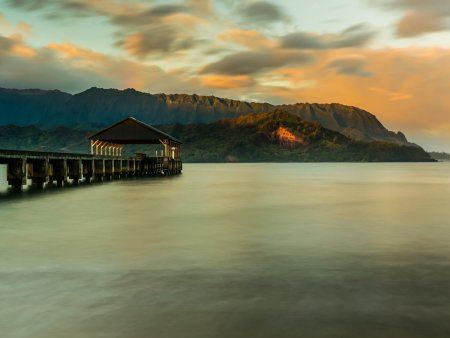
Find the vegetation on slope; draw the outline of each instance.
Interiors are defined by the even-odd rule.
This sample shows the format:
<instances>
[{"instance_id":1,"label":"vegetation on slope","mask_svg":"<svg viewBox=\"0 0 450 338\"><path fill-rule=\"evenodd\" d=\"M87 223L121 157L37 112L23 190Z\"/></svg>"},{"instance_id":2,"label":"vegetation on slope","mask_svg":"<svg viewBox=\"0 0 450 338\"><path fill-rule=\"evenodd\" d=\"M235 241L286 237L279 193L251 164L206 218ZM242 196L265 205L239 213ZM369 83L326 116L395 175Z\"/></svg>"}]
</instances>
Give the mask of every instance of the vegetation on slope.
<instances>
[{"instance_id":1,"label":"vegetation on slope","mask_svg":"<svg viewBox=\"0 0 450 338\"><path fill-rule=\"evenodd\" d=\"M417 161L431 161L430 157L423 149L413 146L406 146L384 142L367 142L355 141L337 132L324 128L320 124L308 122L295 115L278 110L274 112L247 115L232 119L228 119L208 124L178 125L162 127L167 132L184 141L183 150L184 159L190 162L314 162L345 162L349 161L366 162Z\"/></svg>"},{"instance_id":2,"label":"vegetation on slope","mask_svg":"<svg viewBox=\"0 0 450 338\"><path fill-rule=\"evenodd\" d=\"M86 139L87 132L64 127L60 127L47 130L42 130L34 126L29 126L23 127L11 125L0 126L0 149L30 150L41 151L81 152L85 154L88 150L88 143Z\"/></svg>"},{"instance_id":3,"label":"vegetation on slope","mask_svg":"<svg viewBox=\"0 0 450 338\"><path fill-rule=\"evenodd\" d=\"M183 141L182 153L184 161L189 162L310 162L319 161L336 162L356 161L360 162L393 161L431 161L429 156L421 147L400 145L392 143L355 141L337 132L324 128L319 124L306 121L298 116L279 110L272 112L246 115L232 119L226 119L208 124L172 125L158 126L164 131L169 133ZM56 151L89 152L88 143L85 138L88 132L66 128L58 128L47 130L41 130L35 127L27 127L8 126L0 128L0 148ZM145 151L151 149L147 146L128 147L128 151Z\"/></svg>"}]
</instances>

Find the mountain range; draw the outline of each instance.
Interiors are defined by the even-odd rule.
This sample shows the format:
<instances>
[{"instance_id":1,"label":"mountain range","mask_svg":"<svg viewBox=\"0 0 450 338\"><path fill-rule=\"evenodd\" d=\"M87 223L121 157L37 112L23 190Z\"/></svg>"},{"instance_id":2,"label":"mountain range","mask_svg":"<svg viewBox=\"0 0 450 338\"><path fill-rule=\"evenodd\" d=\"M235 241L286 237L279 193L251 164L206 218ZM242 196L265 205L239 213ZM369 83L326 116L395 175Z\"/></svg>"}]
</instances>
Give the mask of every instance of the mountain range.
<instances>
[{"instance_id":1,"label":"mountain range","mask_svg":"<svg viewBox=\"0 0 450 338\"><path fill-rule=\"evenodd\" d=\"M432 161L428 154L420 147L379 141L367 142L354 140L338 132L325 128L316 122L309 122L296 115L278 109L272 112L247 114L236 118L230 118L208 123L162 125L157 127L185 142L182 147L182 157L185 162L348 162L357 162ZM65 127L43 129L33 126L9 126L0 126L0 148L71 152L89 152L86 136L91 132ZM126 150L130 155L136 152L154 153L154 149L146 144L138 146L127 146Z\"/></svg>"},{"instance_id":2,"label":"mountain range","mask_svg":"<svg viewBox=\"0 0 450 338\"><path fill-rule=\"evenodd\" d=\"M106 126L127 117L132 116L144 122L156 125L175 124L209 123L227 118L234 118L244 115L259 113L269 113L280 109L291 114L296 115L307 121L320 123L323 127L340 133L350 138L361 141L380 141L408 145L406 137L400 132L389 131L374 115L366 111L355 107L338 104L317 104L301 103L289 105L274 105L267 103L246 102L209 96L178 94L152 94L140 92L133 89L120 90L114 89L103 89L94 87L74 95L57 90L47 90L31 89L23 90L0 88L0 126L9 124L21 126L33 125L42 128L48 128L62 126L87 130Z\"/></svg>"}]
</instances>

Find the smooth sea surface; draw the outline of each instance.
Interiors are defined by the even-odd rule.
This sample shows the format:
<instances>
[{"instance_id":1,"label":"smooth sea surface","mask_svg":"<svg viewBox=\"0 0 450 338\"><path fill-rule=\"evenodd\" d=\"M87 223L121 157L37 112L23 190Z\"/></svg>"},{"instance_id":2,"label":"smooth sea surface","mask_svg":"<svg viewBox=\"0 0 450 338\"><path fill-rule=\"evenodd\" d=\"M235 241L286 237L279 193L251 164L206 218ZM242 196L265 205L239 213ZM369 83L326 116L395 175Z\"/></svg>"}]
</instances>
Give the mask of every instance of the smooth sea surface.
<instances>
[{"instance_id":1,"label":"smooth sea surface","mask_svg":"<svg viewBox=\"0 0 450 338\"><path fill-rule=\"evenodd\" d=\"M341 337L412 338L450 337L450 164L442 163L404 164L185 164L183 175L167 178L137 179L11 195L7 193L0 194L0 338L128 338ZM4 166L0 171L4 189Z\"/></svg>"}]
</instances>

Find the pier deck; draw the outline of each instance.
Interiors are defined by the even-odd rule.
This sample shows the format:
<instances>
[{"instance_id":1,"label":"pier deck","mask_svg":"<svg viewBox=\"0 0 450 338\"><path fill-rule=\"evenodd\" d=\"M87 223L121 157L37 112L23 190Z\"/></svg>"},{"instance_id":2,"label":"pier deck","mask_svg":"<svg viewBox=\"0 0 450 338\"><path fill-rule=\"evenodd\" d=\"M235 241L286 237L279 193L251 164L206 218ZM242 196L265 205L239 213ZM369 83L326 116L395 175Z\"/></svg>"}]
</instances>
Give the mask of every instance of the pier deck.
<instances>
[{"instance_id":1,"label":"pier deck","mask_svg":"<svg viewBox=\"0 0 450 338\"><path fill-rule=\"evenodd\" d=\"M134 157L71 153L49 152L10 150L0 150L0 164L7 164L7 182L15 190L21 190L23 185L27 185L27 179L31 180L33 187L43 188L45 184L56 182L57 186L63 186L71 180L73 184L78 184L82 180L88 183L137 176L137 177L180 174L182 170L182 159L175 159L168 156L156 157L149 157L140 155Z\"/></svg>"}]
</instances>

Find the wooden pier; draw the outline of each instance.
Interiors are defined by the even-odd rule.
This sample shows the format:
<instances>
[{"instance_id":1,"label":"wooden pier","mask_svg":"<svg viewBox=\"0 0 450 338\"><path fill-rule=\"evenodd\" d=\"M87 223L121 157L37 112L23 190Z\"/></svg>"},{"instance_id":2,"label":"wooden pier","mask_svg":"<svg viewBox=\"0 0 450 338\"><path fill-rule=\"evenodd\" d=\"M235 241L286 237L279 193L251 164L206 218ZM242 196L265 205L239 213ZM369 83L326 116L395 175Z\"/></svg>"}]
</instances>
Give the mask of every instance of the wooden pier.
<instances>
[{"instance_id":1,"label":"wooden pier","mask_svg":"<svg viewBox=\"0 0 450 338\"><path fill-rule=\"evenodd\" d=\"M76 185L82 180L87 183L131 177L139 177L181 174L182 166L180 146L181 142L157 129L132 118L128 118L118 123L90 136L91 148L91 154L6 150L0 150L0 164L7 164L7 182L15 190L21 190L29 178L34 187L41 189L47 184L55 184L61 188L70 181ZM140 153L133 157L122 156L122 147L127 144L161 144L163 148L161 156L151 157Z\"/></svg>"},{"instance_id":2,"label":"wooden pier","mask_svg":"<svg viewBox=\"0 0 450 338\"><path fill-rule=\"evenodd\" d=\"M22 186L27 184L27 179L31 179L32 187L43 188L45 184L55 184L60 187L65 185L70 181L76 185L82 180L87 183L98 182L134 177L164 176L180 174L182 170L182 160L166 157L123 157L99 156L88 154L80 154L7 150L0 150L0 164L7 164L7 182L15 190L21 190Z\"/></svg>"}]
</instances>

